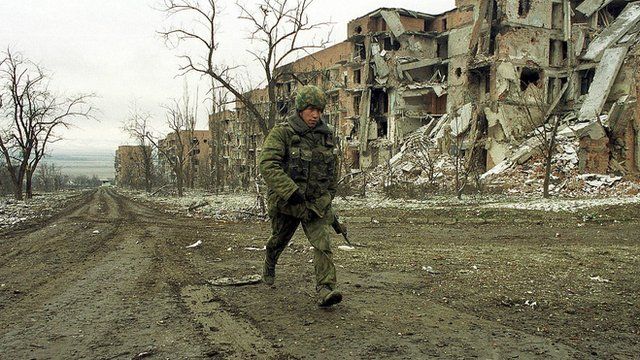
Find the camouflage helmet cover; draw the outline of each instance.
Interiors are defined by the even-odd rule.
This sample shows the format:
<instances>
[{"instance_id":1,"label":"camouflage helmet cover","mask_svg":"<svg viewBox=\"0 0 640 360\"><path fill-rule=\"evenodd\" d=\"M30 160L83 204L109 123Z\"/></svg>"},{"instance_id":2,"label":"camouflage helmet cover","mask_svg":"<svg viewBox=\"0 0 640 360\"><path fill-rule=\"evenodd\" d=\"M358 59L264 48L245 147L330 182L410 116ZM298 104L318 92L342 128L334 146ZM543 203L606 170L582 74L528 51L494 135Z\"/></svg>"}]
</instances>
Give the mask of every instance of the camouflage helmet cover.
<instances>
[{"instance_id":1,"label":"camouflage helmet cover","mask_svg":"<svg viewBox=\"0 0 640 360\"><path fill-rule=\"evenodd\" d=\"M325 93L319 87L312 85L305 85L298 90L297 95L295 101L296 108L299 112L303 110L310 106L312 106L322 111L324 111L327 102Z\"/></svg>"}]
</instances>

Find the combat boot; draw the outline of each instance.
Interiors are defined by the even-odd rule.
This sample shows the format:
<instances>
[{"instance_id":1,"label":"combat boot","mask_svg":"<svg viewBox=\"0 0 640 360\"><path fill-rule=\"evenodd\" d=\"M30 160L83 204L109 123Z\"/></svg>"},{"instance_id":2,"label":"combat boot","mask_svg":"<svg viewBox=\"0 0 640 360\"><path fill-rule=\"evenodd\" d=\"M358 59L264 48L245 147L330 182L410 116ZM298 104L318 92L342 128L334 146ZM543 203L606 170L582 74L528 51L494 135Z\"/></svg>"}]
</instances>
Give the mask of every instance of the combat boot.
<instances>
[{"instance_id":1,"label":"combat boot","mask_svg":"<svg viewBox=\"0 0 640 360\"><path fill-rule=\"evenodd\" d=\"M323 308L330 307L341 302L343 297L341 293L336 289L332 289L328 286L323 286L318 292L317 297L318 295L318 306Z\"/></svg>"},{"instance_id":2,"label":"combat boot","mask_svg":"<svg viewBox=\"0 0 640 360\"><path fill-rule=\"evenodd\" d=\"M275 264L270 264L266 256L265 259L263 268L262 281L267 285L273 285L275 281Z\"/></svg>"}]
</instances>

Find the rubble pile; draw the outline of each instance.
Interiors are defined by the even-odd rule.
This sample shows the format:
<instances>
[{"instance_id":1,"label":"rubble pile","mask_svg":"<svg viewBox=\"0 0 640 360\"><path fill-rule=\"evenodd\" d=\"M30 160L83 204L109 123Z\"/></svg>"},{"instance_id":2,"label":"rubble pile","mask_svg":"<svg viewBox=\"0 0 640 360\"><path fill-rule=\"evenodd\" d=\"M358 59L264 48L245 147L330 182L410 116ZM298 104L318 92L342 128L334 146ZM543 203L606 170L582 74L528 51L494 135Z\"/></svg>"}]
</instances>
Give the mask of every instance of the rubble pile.
<instances>
[{"instance_id":1,"label":"rubble pile","mask_svg":"<svg viewBox=\"0 0 640 360\"><path fill-rule=\"evenodd\" d=\"M203 218L224 221L261 220L266 220L266 215L262 208L259 197L254 194L249 193L237 194L222 194L216 195L200 190L189 189L183 197L165 196L155 196L135 191L119 189L133 199L147 203L159 208L168 213L175 214L185 214L189 217Z\"/></svg>"},{"instance_id":2,"label":"rubble pile","mask_svg":"<svg viewBox=\"0 0 640 360\"><path fill-rule=\"evenodd\" d=\"M366 181L367 189L371 191L380 191L395 184L413 185L435 193L453 192L455 183L455 158L449 155L439 153L436 149L437 136L429 126L423 126L408 136L397 154L385 165L381 165L362 175L354 176L350 186L357 188L362 188L362 181ZM553 157L550 190L551 195L568 197L619 195L635 195L640 193L640 184L634 181L626 180L621 176L602 174L579 174L579 140L575 133L589 125L578 124L563 127L556 138L556 150ZM538 196L542 193L545 170L544 158L539 150L540 143L532 134L529 139L522 142L519 147L511 149L512 156L479 177L483 190L490 193L502 193L506 195ZM468 184L474 186L474 175L469 175Z\"/></svg>"},{"instance_id":3,"label":"rubble pile","mask_svg":"<svg viewBox=\"0 0 640 360\"><path fill-rule=\"evenodd\" d=\"M34 220L46 220L69 204L69 202L81 194L81 191L74 190L54 193L38 194L34 194L33 198L26 201L22 200L16 200L9 196L0 197L0 229L5 230L19 225L22 223Z\"/></svg>"}]
</instances>

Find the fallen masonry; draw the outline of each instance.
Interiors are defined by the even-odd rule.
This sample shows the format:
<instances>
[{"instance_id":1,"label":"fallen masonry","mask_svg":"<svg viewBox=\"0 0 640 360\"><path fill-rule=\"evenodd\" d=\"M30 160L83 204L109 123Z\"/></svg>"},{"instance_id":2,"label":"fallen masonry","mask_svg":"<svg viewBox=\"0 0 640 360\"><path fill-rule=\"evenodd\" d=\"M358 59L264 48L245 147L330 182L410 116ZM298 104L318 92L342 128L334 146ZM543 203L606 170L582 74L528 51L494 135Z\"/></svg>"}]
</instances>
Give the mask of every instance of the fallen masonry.
<instances>
[{"instance_id":1,"label":"fallen masonry","mask_svg":"<svg viewBox=\"0 0 640 360\"><path fill-rule=\"evenodd\" d=\"M451 176L450 167L461 163L468 176L481 180L506 181L507 173L521 180L514 172L530 172L524 183L538 184L539 149L550 142L531 135L537 129L548 129L552 119L561 119L558 140L559 153L554 158L554 191L578 191L578 174L598 173L624 177L617 185L638 179L640 172L640 114L638 105L640 2L592 1L457 0L455 9L435 15L397 8L379 8L347 23L347 40L278 68L278 81L275 85L281 119L294 108L292 103L297 87L309 83L318 84L327 92L329 102L325 112L326 120L334 126L339 145L343 176L351 174L369 174L370 187L412 179L420 185ZM242 103L236 101L236 110L212 115L210 119L212 138L232 140L216 142L214 153L228 154L222 163L211 165L222 171L225 188L250 188L258 174L255 170L262 137ZM268 98L265 87L246 93L266 110ZM409 147L413 155L405 154Z\"/></svg>"}]
</instances>

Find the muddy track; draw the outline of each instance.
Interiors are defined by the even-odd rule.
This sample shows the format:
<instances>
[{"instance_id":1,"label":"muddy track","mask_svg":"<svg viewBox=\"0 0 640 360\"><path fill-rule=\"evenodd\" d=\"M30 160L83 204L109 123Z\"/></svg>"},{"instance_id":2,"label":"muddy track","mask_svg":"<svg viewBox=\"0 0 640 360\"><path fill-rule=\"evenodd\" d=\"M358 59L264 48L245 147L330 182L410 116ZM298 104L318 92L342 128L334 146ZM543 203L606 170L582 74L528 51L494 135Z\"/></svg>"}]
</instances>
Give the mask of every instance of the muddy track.
<instances>
[{"instance_id":1,"label":"muddy track","mask_svg":"<svg viewBox=\"0 0 640 360\"><path fill-rule=\"evenodd\" d=\"M620 316L617 330L600 339L597 334L579 337L586 320L600 311L580 313L580 304L569 314L560 302L552 314L502 305L506 290L490 281L502 275L509 292L521 285L536 289L506 262L531 262L528 269L542 262L558 261L562 270L567 246L550 246L544 237L558 229L535 228L544 245L541 252L529 242L531 228L483 228L483 239L469 240L479 225L456 225L457 230L443 225L375 224L354 225L353 237L369 245L357 252L335 252L340 284L346 300L332 310L319 310L314 306L311 255L307 241L298 233L282 258L275 286L213 287L206 281L218 277L247 275L259 272L263 253L246 249L262 245L269 228L267 223L227 223L176 217L146 205L131 201L108 187L86 194L51 220L27 230L21 230L0 235L0 351L0 359L53 358L130 359L146 351L150 358L283 359L341 359L502 358L557 358L626 357L637 352L639 342L633 339L637 311L620 308L606 314ZM603 259L618 257L618 281L597 286L623 287L616 292L635 294L637 286L624 281L637 278L638 245L621 237L619 245L602 253ZM584 227L567 239L576 255L599 261L599 243L582 245ZM485 278L459 272L460 267L488 261L497 269ZM420 269L422 264L432 264L439 270L434 276ZM568 278L557 286L564 288L582 289ZM204 245L192 250L184 247L201 239ZM637 222L624 227L626 234L637 231ZM568 327L541 331L542 324ZM516 261L510 256L522 254Z\"/></svg>"}]
</instances>

